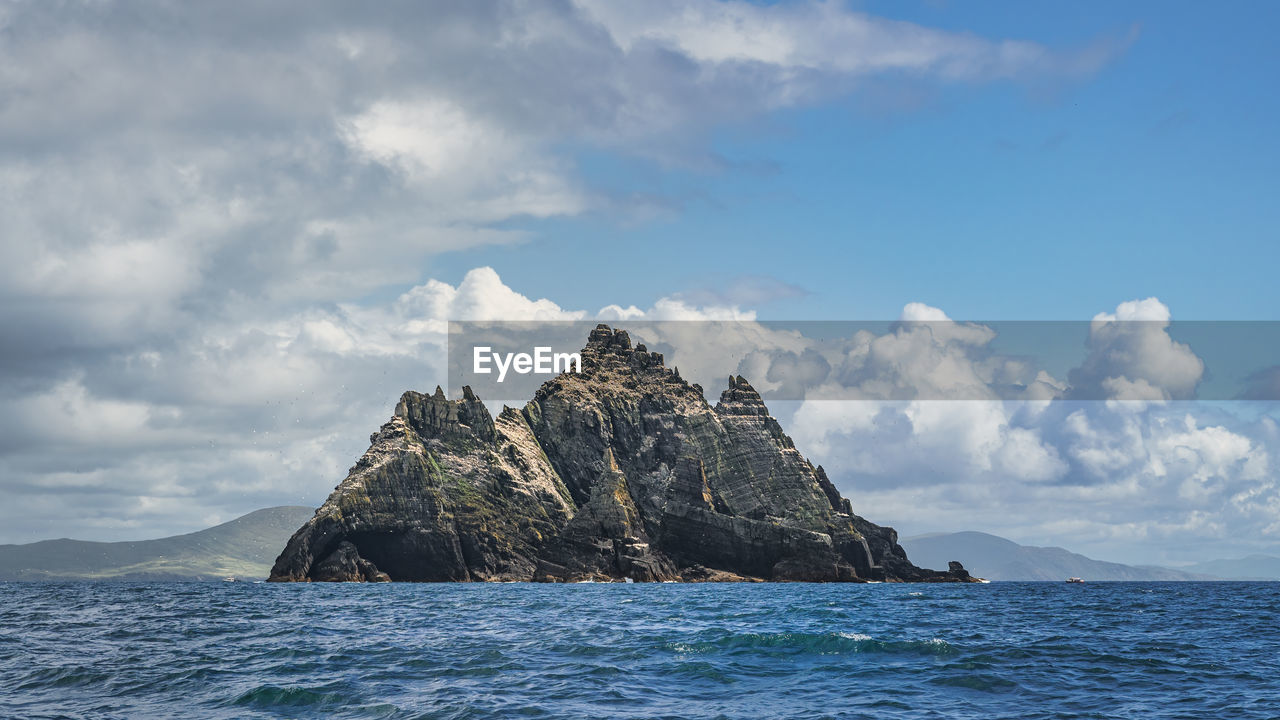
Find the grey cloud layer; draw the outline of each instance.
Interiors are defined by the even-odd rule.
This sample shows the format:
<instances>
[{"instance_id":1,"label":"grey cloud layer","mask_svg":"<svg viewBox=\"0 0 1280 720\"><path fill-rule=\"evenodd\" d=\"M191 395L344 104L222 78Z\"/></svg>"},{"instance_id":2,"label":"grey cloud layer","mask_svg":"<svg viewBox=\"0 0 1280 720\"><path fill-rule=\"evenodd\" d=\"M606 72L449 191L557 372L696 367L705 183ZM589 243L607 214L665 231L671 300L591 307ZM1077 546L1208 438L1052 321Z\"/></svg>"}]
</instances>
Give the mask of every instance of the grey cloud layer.
<instances>
[{"instance_id":1,"label":"grey cloud layer","mask_svg":"<svg viewBox=\"0 0 1280 720\"><path fill-rule=\"evenodd\" d=\"M451 316L539 317L564 313L554 303L523 298L483 271L456 287L422 281L432 254L530 238L502 223L515 217L574 216L603 210L644 217L653 199L606 195L583 183L567 145L584 145L670 164L716 165L704 137L718 124L835 96L874 74L906 73L940 82L1079 76L1098 67L1123 46L1110 43L1063 53L1026 42L985 39L884 21L829 3L780 8L706 2L654 4L644 16L595 2L306 3L31 2L0 5L0 439L1 542L65 535L107 539L185 530L269 503L317 501L356 455L401 390L442 381L438 321ZM665 317L701 317L705 310L736 317L735 302L799 291L755 279L732 289L731 297L665 298L651 308ZM604 317L634 317L640 310L610 307Z\"/></svg>"}]
</instances>

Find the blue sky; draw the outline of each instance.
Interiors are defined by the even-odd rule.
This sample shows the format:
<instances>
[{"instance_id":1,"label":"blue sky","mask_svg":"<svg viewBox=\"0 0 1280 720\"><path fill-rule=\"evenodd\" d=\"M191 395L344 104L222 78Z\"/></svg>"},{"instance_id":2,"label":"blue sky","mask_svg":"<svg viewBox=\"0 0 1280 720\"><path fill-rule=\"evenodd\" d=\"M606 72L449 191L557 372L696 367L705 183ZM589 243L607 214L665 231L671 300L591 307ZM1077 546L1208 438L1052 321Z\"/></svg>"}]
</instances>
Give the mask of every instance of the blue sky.
<instances>
[{"instance_id":1,"label":"blue sky","mask_svg":"<svg viewBox=\"0 0 1280 720\"><path fill-rule=\"evenodd\" d=\"M1131 38L1125 51L1091 77L1058 83L1012 82L948 85L912 78L877 79L831 101L712 128L708 146L726 162L722 170L664 168L638 158L586 149L572 154L588 183L621 195L639 193L663 199L674 208L659 218L640 223L603 213L582 218L511 222L535 238L524 246L482 249L435 260L432 274L455 280L478 263L492 266L516 288L579 308L610 302L643 306L657 296L728 281L734 275L767 274L811 292L761 309L769 317L894 318L905 302L918 300L943 308L954 317L1008 319L1085 319L1128 298L1158 296L1182 319L1274 319L1277 209L1274 178L1280 161L1275 136L1279 58L1272 31L1280 10L1263 2L1207 9L1192 3L1035 4L1021 3L870 3L867 10L926 25L1071 49L1104 38ZM572 283L563 283L558 273L565 256L582 265Z\"/></svg>"}]
</instances>

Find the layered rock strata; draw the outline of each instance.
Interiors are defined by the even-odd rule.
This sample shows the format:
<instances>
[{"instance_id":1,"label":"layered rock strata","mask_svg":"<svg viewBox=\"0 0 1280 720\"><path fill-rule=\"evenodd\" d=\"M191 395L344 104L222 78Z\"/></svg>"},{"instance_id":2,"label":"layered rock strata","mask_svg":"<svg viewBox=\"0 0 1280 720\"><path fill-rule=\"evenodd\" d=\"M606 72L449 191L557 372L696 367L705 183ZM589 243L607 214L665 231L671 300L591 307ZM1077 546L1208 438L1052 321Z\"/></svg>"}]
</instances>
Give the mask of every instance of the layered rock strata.
<instances>
[{"instance_id":1,"label":"layered rock strata","mask_svg":"<svg viewBox=\"0 0 1280 720\"><path fill-rule=\"evenodd\" d=\"M468 387L460 400L406 391L389 422L371 437L371 446L315 514L288 542L271 572L271 581L399 581L608 580L971 581L962 568L941 572L918 568L909 561L892 528L878 526L856 514L823 472L802 456L746 379L732 376L714 408L706 402L701 389L664 365L662 355L631 344L627 332L600 325L591 334L582 353L582 373L564 373L545 383L522 409L505 408L494 418Z\"/></svg>"}]
</instances>

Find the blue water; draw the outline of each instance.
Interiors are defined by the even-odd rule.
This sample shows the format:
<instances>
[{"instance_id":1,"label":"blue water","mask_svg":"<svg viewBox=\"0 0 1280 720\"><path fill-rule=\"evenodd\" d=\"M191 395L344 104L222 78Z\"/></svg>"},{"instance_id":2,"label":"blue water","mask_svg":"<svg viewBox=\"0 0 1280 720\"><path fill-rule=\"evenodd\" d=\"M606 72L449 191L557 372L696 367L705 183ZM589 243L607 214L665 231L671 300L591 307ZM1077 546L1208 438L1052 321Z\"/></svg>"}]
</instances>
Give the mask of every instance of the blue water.
<instances>
[{"instance_id":1,"label":"blue water","mask_svg":"<svg viewBox=\"0 0 1280 720\"><path fill-rule=\"evenodd\" d=\"M694 717L1005 718L1280 718L1280 583L995 583L987 585L367 585L2 583L0 587L0 717L71 717L330 718Z\"/></svg>"}]
</instances>

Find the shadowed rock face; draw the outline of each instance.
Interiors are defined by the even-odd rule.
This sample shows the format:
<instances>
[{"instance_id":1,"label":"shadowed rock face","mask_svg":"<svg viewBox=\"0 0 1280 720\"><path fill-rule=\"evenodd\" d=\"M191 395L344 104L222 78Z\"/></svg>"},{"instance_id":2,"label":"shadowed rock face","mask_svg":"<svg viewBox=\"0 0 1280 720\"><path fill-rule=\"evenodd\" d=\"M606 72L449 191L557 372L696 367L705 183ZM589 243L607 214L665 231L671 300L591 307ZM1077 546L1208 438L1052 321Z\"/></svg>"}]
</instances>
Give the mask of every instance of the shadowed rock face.
<instances>
[{"instance_id":1,"label":"shadowed rock face","mask_svg":"<svg viewBox=\"0 0 1280 720\"><path fill-rule=\"evenodd\" d=\"M273 581L343 580L450 581L630 579L638 580L968 581L963 569L938 572L914 567L898 544L896 532L855 515L822 470L803 458L746 379L733 376L714 409L706 403L701 390L664 366L662 355L632 345L626 332L600 325L590 334L579 374L563 374L545 383L521 411L505 407L495 420L467 387L461 400L448 400L438 387L434 396L406 391L390 421L371 437L371 446L311 520L293 535L271 571Z\"/></svg>"}]
</instances>

